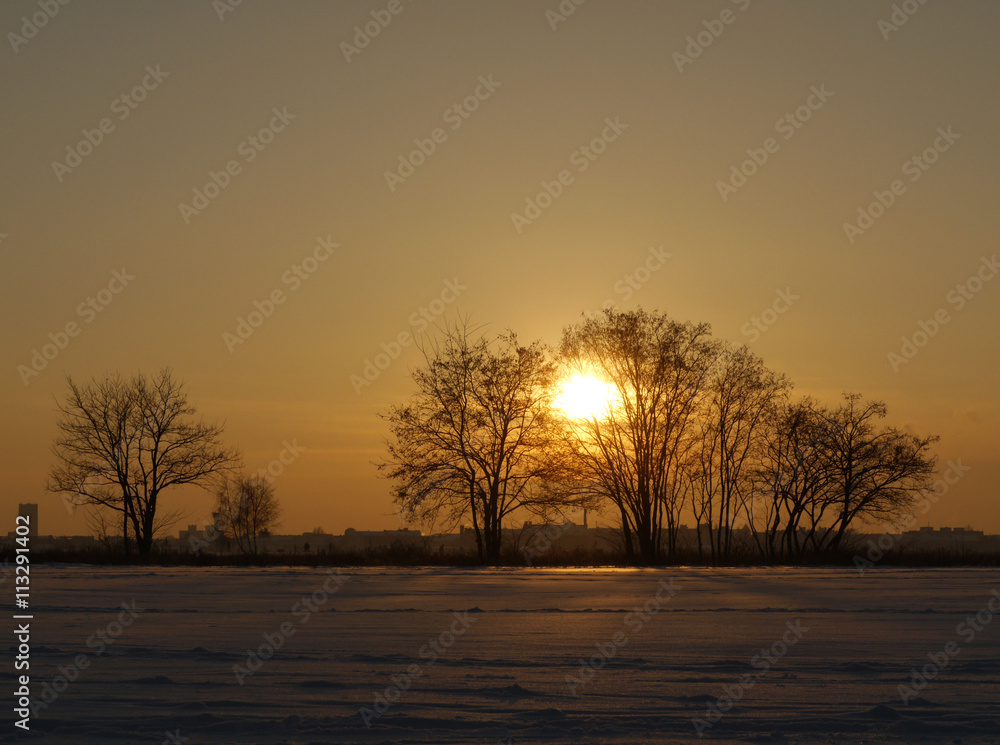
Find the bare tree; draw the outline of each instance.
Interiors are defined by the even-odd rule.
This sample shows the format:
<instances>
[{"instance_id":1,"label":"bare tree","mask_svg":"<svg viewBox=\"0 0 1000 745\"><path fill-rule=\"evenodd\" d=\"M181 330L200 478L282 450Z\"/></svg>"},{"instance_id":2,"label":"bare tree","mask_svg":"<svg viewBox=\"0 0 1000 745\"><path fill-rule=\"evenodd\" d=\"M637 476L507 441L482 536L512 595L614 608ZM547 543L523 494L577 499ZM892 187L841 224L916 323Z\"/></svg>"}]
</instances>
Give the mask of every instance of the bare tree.
<instances>
[{"instance_id":1,"label":"bare tree","mask_svg":"<svg viewBox=\"0 0 1000 745\"><path fill-rule=\"evenodd\" d=\"M886 412L882 402L862 403L859 395L848 394L840 408L828 409L807 398L796 404L789 403L790 383L743 347L734 348L712 339L707 324L681 323L641 309L627 312L607 310L563 331L558 370L540 345L520 346L511 332L493 341L471 338L467 327L455 324L425 355L426 367L413 372L418 391L410 402L383 415L390 423L389 457L378 469L395 482L394 496L404 518L452 523L471 517L481 561L498 561L502 523L515 509L526 508L542 515L551 507L610 504L621 518L622 547L629 561L649 564L676 553L680 517L690 510L696 520L699 548L706 528L713 558L731 556L735 532L744 517L750 538L766 559L838 549L854 521L881 521L900 514L927 485L935 469L929 449L936 438L921 438L877 425ZM561 371L604 379L618 395L607 410L578 416L556 411L554 387Z\"/></svg>"},{"instance_id":2,"label":"bare tree","mask_svg":"<svg viewBox=\"0 0 1000 745\"><path fill-rule=\"evenodd\" d=\"M777 408L769 424L766 445L762 451L755 500L758 521L750 517L751 527L765 556L785 556L798 559L808 550L818 553L837 549L855 521L880 522L897 516L906 510L929 483L935 468L935 459L928 452L936 437L921 438L890 427L879 427L878 420L886 417L886 405L880 401L863 402L859 394L844 394L844 403L832 411L809 398Z\"/></svg>"},{"instance_id":3,"label":"bare tree","mask_svg":"<svg viewBox=\"0 0 1000 745\"><path fill-rule=\"evenodd\" d=\"M124 552L128 552L130 526L140 556L148 556L157 527L158 499L165 488L186 484L207 485L213 476L238 464L238 452L221 445L222 426L192 420L196 410L189 404L182 384L174 380L170 371L165 369L151 379L139 373L128 379L113 374L80 386L68 377L69 395L59 406L58 435L52 448L57 461L49 476L47 488L51 492L68 494L74 503L98 506L120 513Z\"/></svg>"},{"instance_id":4,"label":"bare tree","mask_svg":"<svg viewBox=\"0 0 1000 745\"><path fill-rule=\"evenodd\" d=\"M751 508L754 479L752 466L762 444L765 431L766 414L788 391L790 385L784 376L774 373L744 345L735 349L727 349L714 364L706 386L707 394L698 417L700 423L699 464L694 511L700 544L702 526L708 529L712 557L717 559L727 557L732 549L733 527L742 512L753 527Z\"/></svg>"},{"instance_id":5,"label":"bare tree","mask_svg":"<svg viewBox=\"0 0 1000 745\"><path fill-rule=\"evenodd\" d=\"M675 322L659 312L606 310L565 331L560 352L569 368L601 378L613 385L619 400L606 414L581 421L570 434L575 464L594 492L612 503L620 513L625 554L631 560L651 564L662 556L662 531L666 525L668 553L673 551L679 518L688 492L681 469L692 445L692 426L713 360L718 356L719 344L711 339L709 325Z\"/></svg>"},{"instance_id":6,"label":"bare tree","mask_svg":"<svg viewBox=\"0 0 1000 745\"><path fill-rule=\"evenodd\" d=\"M801 558L808 547L815 548L817 537L825 533L828 513L835 500L826 441L826 421L823 407L808 396L799 402L780 401L768 413L763 440L755 467L754 493L747 507L748 524L763 558Z\"/></svg>"},{"instance_id":7,"label":"bare tree","mask_svg":"<svg viewBox=\"0 0 1000 745\"><path fill-rule=\"evenodd\" d=\"M118 523L118 519L113 510L99 504L91 506L85 514L85 522L91 534L105 550L110 552L116 550L116 545L121 538L119 531L121 527Z\"/></svg>"},{"instance_id":8,"label":"bare tree","mask_svg":"<svg viewBox=\"0 0 1000 745\"><path fill-rule=\"evenodd\" d=\"M480 560L485 563L499 563L503 520L518 508L536 511L569 500L568 493L559 488L562 465L547 454L555 439L552 406L556 368L539 342L523 347L511 331L492 341L483 336L474 339L468 326L458 322L445 330L441 339L424 351L425 367L411 373L418 390L407 405L395 406L381 416L389 422L391 437L386 443L389 457L378 465L381 475L394 481L393 494L405 518L431 521L442 519L452 525L467 518L472 521Z\"/></svg>"},{"instance_id":9,"label":"bare tree","mask_svg":"<svg viewBox=\"0 0 1000 745\"><path fill-rule=\"evenodd\" d=\"M235 541L240 551L245 554L256 555L258 551L257 539L268 534L271 530L279 525L280 509L272 484L260 476L242 474L222 479L216 493L216 512L224 537Z\"/></svg>"},{"instance_id":10,"label":"bare tree","mask_svg":"<svg viewBox=\"0 0 1000 745\"><path fill-rule=\"evenodd\" d=\"M856 519L879 522L900 516L930 484L935 471L936 459L929 454L930 446L940 438L934 436L921 438L892 427L880 428L877 422L888 414L885 404L880 401L863 402L860 393L844 393L844 403L825 417L826 446L828 454L832 483L839 501L838 513L831 527L820 538L816 548L838 548L846 532Z\"/></svg>"}]
</instances>

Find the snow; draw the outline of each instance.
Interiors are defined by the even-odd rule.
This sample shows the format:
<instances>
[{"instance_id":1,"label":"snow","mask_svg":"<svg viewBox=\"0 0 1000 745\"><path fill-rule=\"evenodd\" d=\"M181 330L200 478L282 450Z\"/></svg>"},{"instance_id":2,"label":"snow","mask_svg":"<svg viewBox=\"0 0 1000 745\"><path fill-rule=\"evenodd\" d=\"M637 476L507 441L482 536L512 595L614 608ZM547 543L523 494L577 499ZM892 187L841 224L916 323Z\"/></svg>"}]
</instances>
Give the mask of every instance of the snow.
<instances>
[{"instance_id":1,"label":"snow","mask_svg":"<svg viewBox=\"0 0 1000 745\"><path fill-rule=\"evenodd\" d=\"M1000 743L1000 623L968 626L967 616L992 619L989 603L1000 610L1000 569L917 570L873 568L861 575L851 568L472 570L463 569L201 568L104 568L58 565L32 567L31 687L35 700L62 674L76 678L30 722L34 741L60 743L228 743L697 743L697 720L703 720L702 741L729 743ZM904 704L899 687L911 684L911 670L930 663L929 653L949 662ZM278 649L253 672L247 656L269 640ZM0 743L25 738L13 725L0 734ZM720 719L709 723L710 704L719 706ZM16 687L12 667L7 665L8 688ZM942 651L950 641L958 651L952 658ZM382 708L377 695L395 698ZM736 699L723 713L726 695Z\"/></svg>"}]
</instances>

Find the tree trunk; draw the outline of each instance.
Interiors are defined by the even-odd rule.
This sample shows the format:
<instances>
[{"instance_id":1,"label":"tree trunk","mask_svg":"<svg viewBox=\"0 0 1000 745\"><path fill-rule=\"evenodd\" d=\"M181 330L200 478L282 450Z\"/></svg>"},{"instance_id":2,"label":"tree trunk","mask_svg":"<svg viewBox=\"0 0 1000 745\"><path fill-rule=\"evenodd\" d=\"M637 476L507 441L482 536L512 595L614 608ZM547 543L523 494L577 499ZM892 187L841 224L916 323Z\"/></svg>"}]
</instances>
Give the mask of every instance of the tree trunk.
<instances>
[{"instance_id":1,"label":"tree trunk","mask_svg":"<svg viewBox=\"0 0 1000 745\"><path fill-rule=\"evenodd\" d=\"M628 522L627 515L625 508L622 504L619 504L621 515L621 519L623 538L623 547L626 559L629 564L634 563L635 554L633 544L632 537Z\"/></svg>"},{"instance_id":2,"label":"tree trunk","mask_svg":"<svg viewBox=\"0 0 1000 745\"><path fill-rule=\"evenodd\" d=\"M480 529L476 505L476 485L474 479L470 479L470 503L471 513L477 548L477 553L480 563L485 564L486 560L482 534Z\"/></svg>"},{"instance_id":3,"label":"tree trunk","mask_svg":"<svg viewBox=\"0 0 1000 745\"><path fill-rule=\"evenodd\" d=\"M147 559L151 552L154 529L154 519L153 504L143 517L136 531L136 538L137 550L140 558Z\"/></svg>"},{"instance_id":4,"label":"tree trunk","mask_svg":"<svg viewBox=\"0 0 1000 745\"><path fill-rule=\"evenodd\" d=\"M126 558L129 556L128 527L128 518L129 520L127 504L123 510L123 551Z\"/></svg>"},{"instance_id":5,"label":"tree trunk","mask_svg":"<svg viewBox=\"0 0 1000 745\"><path fill-rule=\"evenodd\" d=\"M137 537L136 541L138 554L140 558L147 559L151 553L152 537L150 534L146 534Z\"/></svg>"}]
</instances>

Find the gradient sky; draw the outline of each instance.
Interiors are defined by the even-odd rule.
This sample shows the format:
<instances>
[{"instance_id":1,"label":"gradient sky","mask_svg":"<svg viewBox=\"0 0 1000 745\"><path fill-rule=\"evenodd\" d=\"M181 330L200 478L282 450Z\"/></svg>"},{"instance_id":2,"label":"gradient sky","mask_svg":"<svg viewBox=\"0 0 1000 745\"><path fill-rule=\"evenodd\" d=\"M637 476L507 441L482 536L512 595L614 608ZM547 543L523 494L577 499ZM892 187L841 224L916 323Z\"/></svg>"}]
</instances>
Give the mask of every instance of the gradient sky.
<instances>
[{"instance_id":1,"label":"gradient sky","mask_svg":"<svg viewBox=\"0 0 1000 745\"><path fill-rule=\"evenodd\" d=\"M971 468L919 525L965 525L1000 533L998 400L1000 278L972 283L967 299L952 293L998 253L1000 3L930 1L891 29L893 2L652 2L588 0L560 20L560 2L261 2L247 0L220 16L221 0L70 2L27 39L24 17L44 12L36 1L10 0L0 7L1 257L3 349L0 513L12 527L18 501L41 503L41 533L85 533L84 521L43 490L64 379L172 367L202 415L226 422L228 441L243 448L249 470L265 467L290 443L305 448L275 481L287 531L397 528L387 484L374 471L386 428L375 414L410 394L408 372L421 358L412 345L357 394L351 380L403 331L421 331L421 307L556 344L564 327L609 299L712 325L716 336L744 343L796 383L797 391L834 404L845 389L887 401L891 423L942 436L936 453ZM18 369L71 321L80 331L27 385ZM276 290L286 299L243 344L227 345L225 336ZM209 519L210 495L191 489L164 496L164 507L186 512L185 525ZM947 322L903 365L888 359L936 313ZM180 209L232 160L234 175L198 215ZM844 229L879 191L892 205L852 242ZM511 219L564 171L560 194L528 225ZM71 171L56 165L106 118L101 140ZM385 176L428 138L435 150L401 182ZM304 281L287 272L312 255L320 238L338 244ZM751 155L768 159L733 192L719 188ZM361 25L391 19L366 46L346 55ZM121 270L134 277L120 292L99 294ZM930 165L910 161L938 143ZM655 247L670 257L643 270Z\"/></svg>"}]
</instances>

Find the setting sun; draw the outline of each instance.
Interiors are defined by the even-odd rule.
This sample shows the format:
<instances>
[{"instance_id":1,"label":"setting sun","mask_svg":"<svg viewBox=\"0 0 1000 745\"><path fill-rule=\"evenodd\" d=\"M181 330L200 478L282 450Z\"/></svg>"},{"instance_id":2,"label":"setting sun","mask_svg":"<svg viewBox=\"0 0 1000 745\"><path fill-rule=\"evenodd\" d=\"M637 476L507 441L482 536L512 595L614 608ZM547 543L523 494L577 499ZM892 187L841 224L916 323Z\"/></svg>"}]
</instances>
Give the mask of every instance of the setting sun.
<instances>
[{"instance_id":1,"label":"setting sun","mask_svg":"<svg viewBox=\"0 0 1000 745\"><path fill-rule=\"evenodd\" d=\"M596 417L606 413L617 397L613 385L589 376L575 375L562 383L556 401L557 408L569 417L580 419Z\"/></svg>"}]
</instances>

